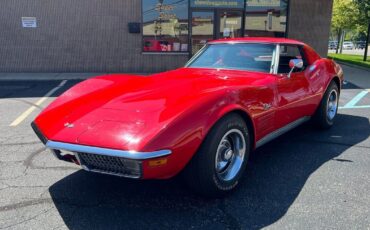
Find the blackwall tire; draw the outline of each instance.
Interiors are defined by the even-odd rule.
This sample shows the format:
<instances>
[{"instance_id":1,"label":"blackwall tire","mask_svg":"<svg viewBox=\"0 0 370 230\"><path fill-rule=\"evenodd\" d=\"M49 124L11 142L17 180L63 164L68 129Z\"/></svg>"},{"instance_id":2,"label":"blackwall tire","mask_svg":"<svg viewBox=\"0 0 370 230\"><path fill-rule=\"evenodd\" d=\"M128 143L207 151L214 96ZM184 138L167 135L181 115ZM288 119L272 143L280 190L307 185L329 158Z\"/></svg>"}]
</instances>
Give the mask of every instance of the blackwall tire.
<instances>
[{"instance_id":1,"label":"blackwall tire","mask_svg":"<svg viewBox=\"0 0 370 230\"><path fill-rule=\"evenodd\" d=\"M193 158L189 163L184 172L185 179L188 185L196 192L204 196L211 197L222 197L236 188L242 175L245 170L246 165L250 152L250 140L248 127L242 117L237 114L230 114L220 119L211 130L205 139L200 148Z\"/></svg>"},{"instance_id":2,"label":"blackwall tire","mask_svg":"<svg viewBox=\"0 0 370 230\"><path fill-rule=\"evenodd\" d=\"M337 113L338 109L339 97L339 90L337 84L333 81L332 81L327 89L319 106L314 116L314 121L319 128L324 129L328 129L332 127L334 123Z\"/></svg>"}]
</instances>

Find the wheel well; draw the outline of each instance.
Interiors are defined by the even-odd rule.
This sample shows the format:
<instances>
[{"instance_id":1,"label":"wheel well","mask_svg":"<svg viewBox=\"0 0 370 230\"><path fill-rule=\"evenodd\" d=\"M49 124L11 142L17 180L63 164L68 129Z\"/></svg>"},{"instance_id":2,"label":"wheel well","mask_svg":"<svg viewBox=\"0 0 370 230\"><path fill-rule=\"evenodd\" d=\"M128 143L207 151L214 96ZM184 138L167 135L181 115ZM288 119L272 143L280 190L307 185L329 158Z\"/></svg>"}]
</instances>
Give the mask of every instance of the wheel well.
<instances>
[{"instance_id":1,"label":"wheel well","mask_svg":"<svg viewBox=\"0 0 370 230\"><path fill-rule=\"evenodd\" d=\"M235 113L241 116L246 123L249 131L250 131L249 136L250 137L251 149L252 151L255 147L255 133L254 126L252 120L248 114L244 111L240 110L234 110L227 114L234 113Z\"/></svg>"},{"instance_id":2,"label":"wheel well","mask_svg":"<svg viewBox=\"0 0 370 230\"><path fill-rule=\"evenodd\" d=\"M331 80L335 82L338 88L339 92L341 91L341 86L339 78L336 76Z\"/></svg>"}]
</instances>

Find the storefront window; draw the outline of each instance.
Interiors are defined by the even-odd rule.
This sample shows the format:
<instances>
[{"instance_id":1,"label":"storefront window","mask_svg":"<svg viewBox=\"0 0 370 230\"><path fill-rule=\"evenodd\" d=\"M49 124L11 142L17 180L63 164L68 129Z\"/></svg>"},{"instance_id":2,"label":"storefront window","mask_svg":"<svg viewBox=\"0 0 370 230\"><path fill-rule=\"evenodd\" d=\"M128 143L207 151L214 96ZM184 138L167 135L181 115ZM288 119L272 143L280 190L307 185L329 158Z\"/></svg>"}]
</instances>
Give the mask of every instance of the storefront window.
<instances>
[{"instance_id":1,"label":"storefront window","mask_svg":"<svg viewBox=\"0 0 370 230\"><path fill-rule=\"evenodd\" d=\"M188 0L142 0L143 34L143 52L188 52L189 48L188 41L188 30L189 32L188 23L189 25L188 16Z\"/></svg>"},{"instance_id":2,"label":"storefront window","mask_svg":"<svg viewBox=\"0 0 370 230\"><path fill-rule=\"evenodd\" d=\"M264 36L271 37L285 37L286 30L287 12L288 0L246 0L245 32L245 36L256 37Z\"/></svg>"},{"instance_id":3,"label":"storefront window","mask_svg":"<svg viewBox=\"0 0 370 230\"><path fill-rule=\"evenodd\" d=\"M143 52L184 53L189 53L194 54L205 44L210 40L217 39L243 37L286 37L288 0L142 0L142 16Z\"/></svg>"}]
</instances>

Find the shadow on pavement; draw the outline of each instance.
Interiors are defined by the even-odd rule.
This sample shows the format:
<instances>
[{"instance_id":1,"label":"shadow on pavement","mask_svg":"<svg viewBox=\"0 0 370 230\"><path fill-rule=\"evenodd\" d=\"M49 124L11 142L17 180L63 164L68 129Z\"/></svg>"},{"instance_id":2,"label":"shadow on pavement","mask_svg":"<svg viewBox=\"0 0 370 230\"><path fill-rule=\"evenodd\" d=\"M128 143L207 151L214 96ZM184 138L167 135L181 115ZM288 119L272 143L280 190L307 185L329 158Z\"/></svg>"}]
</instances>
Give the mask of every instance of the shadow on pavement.
<instances>
[{"instance_id":1,"label":"shadow on pavement","mask_svg":"<svg viewBox=\"0 0 370 230\"><path fill-rule=\"evenodd\" d=\"M88 173L81 170L59 181L50 187L49 191L56 207L68 228L73 229L185 229L193 228L212 229L258 229L272 224L283 217L298 195L305 184L308 177L327 161L334 160L339 164L352 164L344 159L337 159L346 149L368 138L370 134L369 119L362 117L339 114L336 121L336 126L327 131L320 131L313 128L308 124L298 128L257 150L250 161L239 188L232 194L224 199L209 200L194 195L184 186L179 178L163 181L137 181L102 175ZM360 127L361 132L352 132Z\"/></svg>"},{"instance_id":2,"label":"shadow on pavement","mask_svg":"<svg viewBox=\"0 0 370 230\"><path fill-rule=\"evenodd\" d=\"M0 98L28 98L43 97L51 90L59 85L63 80L51 80L29 81L6 81L2 80L0 84ZM82 80L68 80L65 85L56 91L52 96L56 97L58 96L71 87Z\"/></svg>"},{"instance_id":3,"label":"shadow on pavement","mask_svg":"<svg viewBox=\"0 0 370 230\"><path fill-rule=\"evenodd\" d=\"M348 81L344 81L346 82L342 85L342 89L360 89L362 88Z\"/></svg>"}]
</instances>

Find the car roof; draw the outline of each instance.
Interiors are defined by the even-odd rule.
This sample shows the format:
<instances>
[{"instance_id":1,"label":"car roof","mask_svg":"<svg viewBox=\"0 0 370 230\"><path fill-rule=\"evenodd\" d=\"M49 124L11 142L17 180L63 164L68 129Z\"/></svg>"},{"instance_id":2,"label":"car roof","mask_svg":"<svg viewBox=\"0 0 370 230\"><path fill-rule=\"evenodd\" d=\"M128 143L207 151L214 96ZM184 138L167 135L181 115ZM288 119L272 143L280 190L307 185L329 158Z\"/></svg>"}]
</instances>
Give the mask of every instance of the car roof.
<instances>
[{"instance_id":1,"label":"car roof","mask_svg":"<svg viewBox=\"0 0 370 230\"><path fill-rule=\"evenodd\" d=\"M240 38L235 38L221 39L210 41L209 44L226 43L251 43L264 43L283 44L287 44L304 45L304 43L296 40L284 38L264 37L242 37Z\"/></svg>"}]
</instances>

